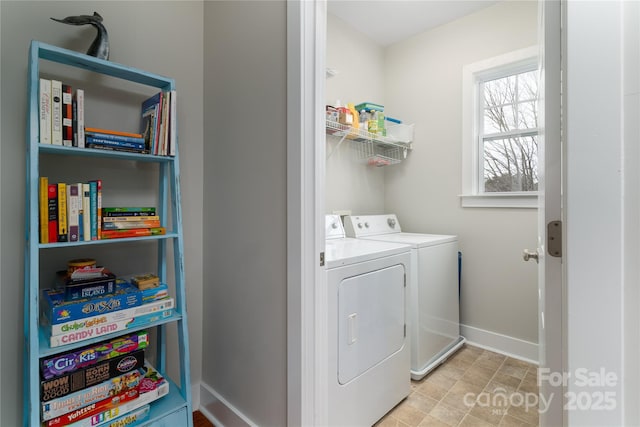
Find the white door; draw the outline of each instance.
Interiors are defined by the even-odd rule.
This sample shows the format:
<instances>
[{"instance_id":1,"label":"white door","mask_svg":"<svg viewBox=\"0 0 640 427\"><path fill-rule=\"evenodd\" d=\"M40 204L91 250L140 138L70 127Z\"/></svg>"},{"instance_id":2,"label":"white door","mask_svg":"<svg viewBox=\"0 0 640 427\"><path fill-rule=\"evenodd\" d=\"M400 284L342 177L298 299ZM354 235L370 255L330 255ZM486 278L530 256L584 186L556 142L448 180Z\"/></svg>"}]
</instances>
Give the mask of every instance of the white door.
<instances>
[{"instance_id":1,"label":"white door","mask_svg":"<svg viewBox=\"0 0 640 427\"><path fill-rule=\"evenodd\" d=\"M563 359L563 342L566 327L563 318L562 246L562 235L561 182L562 162L561 125L561 82L562 52L560 27L561 13L561 1L545 1L540 3L541 25L540 32L542 36L541 51L542 124L543 136L540 140L539 151L539 181L538 240L539 267L538 271L539 291L539 374L543 378L549 378L548 374L564 372ZM563 387L555 381L553 387L547 380L540 383L540 394L543 396L539 421L541 426L563 426Z\"/></svg>"}]
</instances>

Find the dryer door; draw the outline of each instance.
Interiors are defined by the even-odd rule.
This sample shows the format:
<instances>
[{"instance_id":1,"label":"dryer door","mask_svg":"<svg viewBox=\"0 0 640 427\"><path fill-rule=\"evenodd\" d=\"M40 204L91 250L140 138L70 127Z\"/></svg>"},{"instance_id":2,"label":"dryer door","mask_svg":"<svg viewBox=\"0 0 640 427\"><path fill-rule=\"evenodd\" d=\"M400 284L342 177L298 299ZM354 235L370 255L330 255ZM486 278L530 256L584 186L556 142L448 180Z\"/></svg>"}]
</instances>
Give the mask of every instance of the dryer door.
<instances>
[{"instance_id":1,"label":"dryer door","mask_svg":"<svg viewBox=\"0 0 640 427\"><path fill-rule=\"evenodd\" d=\"M405 270L402 264L392 266L345 279L338 285L338 380L340 384L345 384L386 359L401 349L405 342Z\"/></svg>"}]
</instances>

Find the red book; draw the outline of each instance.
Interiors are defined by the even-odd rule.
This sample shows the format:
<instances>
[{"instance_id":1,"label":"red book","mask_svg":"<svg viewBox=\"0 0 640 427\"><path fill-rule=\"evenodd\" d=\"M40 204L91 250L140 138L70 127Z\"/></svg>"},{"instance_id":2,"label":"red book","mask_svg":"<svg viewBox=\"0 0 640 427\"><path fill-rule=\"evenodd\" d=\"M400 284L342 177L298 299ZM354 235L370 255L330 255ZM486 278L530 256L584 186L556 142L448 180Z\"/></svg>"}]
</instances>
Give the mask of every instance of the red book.
<instances>
[{"instance_id":1,"label":"red book","mask_svg":"<svg viewBox=\"0 0 640 427\"><path fill-rule=\"evenodd\" d=\"M62 84L62 137L64 146L73 146L73 125L72 121L73 117L72 110L72 85Z\"/></svg>"},{"instance_id":2,"label":"red book","mask_svg":"<svg viewBox=\"0 0 640 427\"><path fill-rule=\"evenodd\" d=\"M48 219L49 239L49 243L53 243L57 242L58 228L57 216L58 214L57 203L58 189L57 184L48 184Z\"/></svg>"},{"instance_id":3,"label":"red book","mask_svg":"<svg viewBox=\"0 0 640 427\"><path fill-rule=\"evenodd\" d=\"M155 228L141 228L133 229L111 230L102 230L101 234L103 239L123 238L140 237L150 236L157 235L162 235L166 234L166 229L163 227L157 227Z\"/></svg>"}]
</instances>

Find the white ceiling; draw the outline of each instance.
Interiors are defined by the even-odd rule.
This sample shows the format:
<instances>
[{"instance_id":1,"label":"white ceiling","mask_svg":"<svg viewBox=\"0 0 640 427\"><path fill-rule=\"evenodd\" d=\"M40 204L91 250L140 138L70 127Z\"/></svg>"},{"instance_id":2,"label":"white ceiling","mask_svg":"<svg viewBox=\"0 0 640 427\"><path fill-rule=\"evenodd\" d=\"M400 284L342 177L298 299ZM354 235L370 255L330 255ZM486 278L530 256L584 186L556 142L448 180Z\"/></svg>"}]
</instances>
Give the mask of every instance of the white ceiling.
<instances>
[{"instance_id":1,"label":"white ceiling","mask_svg":"<svg viewBox=\"0 0 640 427\"><path fill-rule=\"evenodd\" d=\"M365 34L380 45L387 46L412 36L492 5L498 2L498 0L328 0L328 12L340 18L359 31Z\"/></svg>"}]
</instances>

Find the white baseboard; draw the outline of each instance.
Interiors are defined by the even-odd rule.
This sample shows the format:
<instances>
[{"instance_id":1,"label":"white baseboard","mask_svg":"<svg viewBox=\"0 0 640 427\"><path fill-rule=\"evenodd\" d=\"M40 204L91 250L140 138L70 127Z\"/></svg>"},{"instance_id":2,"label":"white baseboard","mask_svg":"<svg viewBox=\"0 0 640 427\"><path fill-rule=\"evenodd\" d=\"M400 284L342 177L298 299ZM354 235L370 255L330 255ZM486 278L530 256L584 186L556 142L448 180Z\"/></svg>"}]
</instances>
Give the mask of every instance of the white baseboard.
<instances>
[{"instance_id":1,"label":"white baseboard","mask_svg":"<svg viewBox=\"0 0 640 427\"><path fill-rule=\"evenodd\" d=\"M213 423L217 427L244 427L254 426L258 425L254 423L240 411L218 394L214 389L201 381L199 394L200 398L199 405L199 409L203 415Z\"/></svg>"},{"instance_id":2,"label":"white baseboard","mask_svg":"<svg viewBox=\"0 0 640 427\"><path fill-rule=\"evenodd\" d=\"M461 335L466 338L468 344L499 353L538 365L538 344L526 341L501 334L461 324L460 327Z\"/></svg>"}]
</instances>

